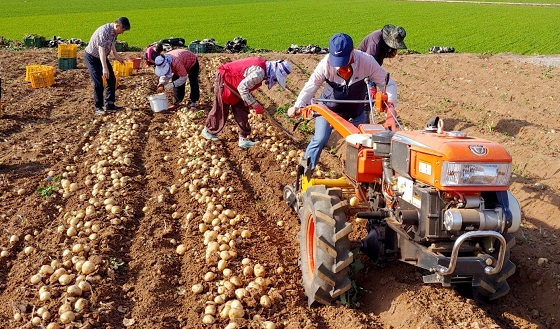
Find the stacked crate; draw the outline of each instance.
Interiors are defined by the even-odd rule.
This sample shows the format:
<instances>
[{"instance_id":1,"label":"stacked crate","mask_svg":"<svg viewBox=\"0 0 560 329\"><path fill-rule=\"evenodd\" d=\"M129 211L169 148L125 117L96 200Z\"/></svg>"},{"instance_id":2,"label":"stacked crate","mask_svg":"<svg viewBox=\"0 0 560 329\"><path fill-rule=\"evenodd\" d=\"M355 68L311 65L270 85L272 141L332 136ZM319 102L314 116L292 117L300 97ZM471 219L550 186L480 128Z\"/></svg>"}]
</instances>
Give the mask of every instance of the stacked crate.
<instances>
[{"instance_id":1,"label":"stacked crate","mask_svg":"<svg viewBox=\"0 0 560 329\"><path fill-rule=\"evenodd\" d=\"M25 76L26 81L31 82L32 88L40 88L50 86L54 84L54 67L45 65L30 65L26 67L26 78Z\"/></svg>"},{"instance_id":2,"label":"stacked crate","mask_svg":"<svg viewBox=\"0 0 560 329\"><path fill-rule=\"evenodd\" d=\"M58 66L61 71L63 71L71 69L75 69L77 66L77 44L58 44Z\"/></svg>"}]
</instances>

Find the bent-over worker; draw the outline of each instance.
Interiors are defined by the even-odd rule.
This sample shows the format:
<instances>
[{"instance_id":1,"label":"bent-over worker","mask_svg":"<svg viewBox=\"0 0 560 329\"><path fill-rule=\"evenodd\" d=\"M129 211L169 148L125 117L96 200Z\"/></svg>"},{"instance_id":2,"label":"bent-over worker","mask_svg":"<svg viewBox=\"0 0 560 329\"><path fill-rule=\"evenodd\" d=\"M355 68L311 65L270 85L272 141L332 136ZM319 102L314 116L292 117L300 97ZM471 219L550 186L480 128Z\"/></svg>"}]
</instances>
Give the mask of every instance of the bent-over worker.
<instances>
[{"instance_id":1,"label":"bent-over worker","mask_svg":"<svg viewBox=\"0 0 560 329\"><path fill-rule=\"evenodd\" d=\"M204 138L215 141L219 139L216 135L224 128L230 109L238 126L239 148L249 148L259 143L248 139L251 132L251 127L249 123L249 108L253 108L256 114L264 114L264 108L254 97L251 92L261 86L264 81L269 89L278 83L281 88L285 88L287 75L291 72L290 63L284 60L269 61L261 57L251 57L240 59L220 66L216 75L214 87L214 99L213 106L208 115L205 126L201 133Z\"/></svg>"},{"instance_id":2,"label":"bent-over worker","mask_svg":"<svg viewBox=\"0 0 560 329\"><path fill-rule=\"evenodd\" d=\"M196 103L199 99L200 95L198 78L200 70L199 62L196 55L191 51L183 49L174 49L164 54L157 56L154 61L155 67L155 74L159 77L158 91L164 90L168 92L173 91L174 100L173 105L168 109L172 110L178 108L185 97L186 83L188 79L190 85L189 106L192 109L196 109Z\"/></svg>"}]
</instances>

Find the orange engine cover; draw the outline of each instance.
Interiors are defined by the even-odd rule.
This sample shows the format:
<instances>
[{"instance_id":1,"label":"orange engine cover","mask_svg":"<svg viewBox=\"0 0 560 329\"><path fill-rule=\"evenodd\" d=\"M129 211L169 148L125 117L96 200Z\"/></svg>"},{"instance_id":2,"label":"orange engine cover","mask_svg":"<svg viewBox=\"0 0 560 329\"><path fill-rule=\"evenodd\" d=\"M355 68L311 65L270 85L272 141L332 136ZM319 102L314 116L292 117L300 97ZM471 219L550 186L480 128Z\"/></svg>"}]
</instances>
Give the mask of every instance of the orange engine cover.
<instances>
[{"instance_id":1,"label":"orange engine cover","mask_svg":"<svg viewBox=\"0 0 560 329\"><path fill-rule=\"evenodd\" d=\"M363 147L349 143L347 143L346 152L346 174L356 182L373 182L381 178L382 172L382 159L374 154L374 150L371 148Z\"/></svg>"},{"instance_id":2,"label":"orange engine cover","mask_svg":"<svg viewBox=\"0 0 560 329\"><path fill-rule=\"evenodd\" d=\"M401 166L408 161L405 165L408 167L407 174L414 179L432 186L443 191L458 191L469 192L490 190L494 191L507 190L507 186L442 186L442 162L477 163L511 164L512 158L505 148L499 143L473 137L464 137L456 136L450 132L441 134L422 131L400 131L393 136L392 143L392 155L391 162L394 168Z\"/></svg>"}]
</instances>

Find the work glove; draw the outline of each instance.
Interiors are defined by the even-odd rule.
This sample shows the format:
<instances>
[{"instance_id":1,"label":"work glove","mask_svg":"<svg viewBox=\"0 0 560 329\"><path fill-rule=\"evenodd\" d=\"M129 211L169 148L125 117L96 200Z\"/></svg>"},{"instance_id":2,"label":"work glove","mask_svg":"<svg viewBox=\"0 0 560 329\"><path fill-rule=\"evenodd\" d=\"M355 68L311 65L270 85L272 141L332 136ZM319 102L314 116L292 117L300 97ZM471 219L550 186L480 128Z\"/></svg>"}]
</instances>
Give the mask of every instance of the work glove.
<instances>
[{"instance_id":1,"label":"work glove","mask_svg":"<svg viewBox=\"0 0 560 329\"><path fill-rule=\"evenodd\" d=\"M252 107L254 110L256 114L262 115L264 113L264 109L262 105L257 102L254 102L256 103L252 105Z\"/></svg>"},{"instance_id":2,"label":"work glove","mask_svg":"<svg viewBox=\"0 0 560 329\"><path fill-rule=\"evenodd\" d=\"M395 108L393 104L389 103L387 106L387 117L385 121L384 126L386 130L396 131L397 127L397 125L396 121L397 116Z\"/></svg>"},{"instance_id":3,"label":"work glove","mask_svg":"<svg viewBox=\"0 0 560 329\"><path fill-rule=\"evenodd\" d=\"M164 88L166 92L170 92L173 91L174 85L171 81L170 83L165 84Z\"/></svg>"},{"instance_id":4,"label":"work glove","mask_svg":"<svg viewBox=\"0 0 560 329\"><path fill-rule=\"evenodd\" d=\"M300 115L301 113L301 112L300 108L296 107L290 107L287 111L288 116L291 118L293 118Z\"/></svg>"}]
</instances>

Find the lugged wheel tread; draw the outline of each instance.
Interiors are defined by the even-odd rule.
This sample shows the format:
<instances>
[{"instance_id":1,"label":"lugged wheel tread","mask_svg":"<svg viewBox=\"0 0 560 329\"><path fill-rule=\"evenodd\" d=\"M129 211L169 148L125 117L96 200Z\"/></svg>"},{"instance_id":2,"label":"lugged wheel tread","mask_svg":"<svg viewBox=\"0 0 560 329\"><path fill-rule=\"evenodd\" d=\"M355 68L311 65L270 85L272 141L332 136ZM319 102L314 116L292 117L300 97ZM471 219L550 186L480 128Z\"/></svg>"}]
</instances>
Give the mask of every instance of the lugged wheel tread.
<instances>
[{"instance_id":1,"label":"lugged wheel tread","mask_svg":"<svg viewBox=\"0 0 560 329\"><path fill-rule=\"evenodd\" d=\"M345 212L348 207L348 202L346 201L340 201L340 202L333 206L333 213L337 213L335 212L340 211Z\"/></svg>"},{"instance_id":2,"label":"lugged wheel tread","mask_svg":"<svg viewBox=\"0 0 560 329\"><path fill-rule=\"evenodd\" d=\"M335 227L336 225L336 220L332 217L327 214L324 213L319 210L316 210L315 215L316 213L316 219L324 222L330 226Z\"/></svg>"},{"instance_id":3,"label":"lugged wheel tread","mask_svg":"<svg viewBox=\"0 0 560 329\"><path fill-rule=\"evenodd\" d=\"M352 230L352 225L346 221L346 216L345 212L348 206L347 201L339 201L343 191L339 188L326 188L322 186L312 186L307 189L302 198L303 206L300 210L300 219L302 219L302 227L298 235L302 255L301 259L302 279L309 306L315 306L322 304L328 305L351 287L351 282L348 276L348 269L353 260L353 253L349 250L350 244L348 237ZM306 249L308 245L306 240L310 235L306 230L312 227L315 231L314 233L316 246L314 256L315 266L311 273L307 267L309 263L306 257L310 250ZM308 220L315 220L315 225L311 226L307 225Z\"/></svg>"},{"instance_id":4,"label":"lugged wheel tread","mask_svg":"<svg viewBox=\"0 0 560 329\"><path fill-rule=\"evenodd\" d=\"M330 305L331 303L331 298L332 298L329 293L325 292L323 289L319 288L313 295L313 301L309 301L309 306L317 306L314 304L319 303L325 305Z\"/></svg>"},{"instance_id":5,"label":"lugged wheel tread","mask_svg":"<svg viewBox=\"0 0 560 329\"><path fill-rule=\"evenodd\" d=\"M330 196L336 197L340 199L342 199L342 189L340 188L328 188L326 193Z\"/></svg>"},{"instance_id":6,"label":"lugged wheel tread","mask_svg":"<svg viewBox=\"0 0 560 329\"><path fill-rule=\"evenodd\" d=\"M313 203L322 202L329 204L331 203L331 198L330 196L320 192L315 192L311 191L310 193L311 201L312 199Z\"/></svg>"},{"instance_id":7,"label":"lugged wheel tread","mask_svg":"<svg viewBox=\"0 0 560 329\"><path fill-rule=\"evenodd\" d=\"M324 264L321 264L318 269L317 274L318 272L318 278L319 278L328 283L329 285L334 287L336 284L336 278L333 272L327 268Z\"/></svg>"},{"instance_id":8,"label":"lugged wheel tread","mask_svg":"<svg viewBox=\"0 0 560 329\"><path fill-rule=\"evenodd\" d=\"M335 241L338 241L344 238L347 238L350 233L352 233L352 224L348 222L346 222L342 224L344 224L344 227L337 232L336 231L335 237Z\"/></svg>"},{"instance_id":9,"label":"lugged wheel tread","mask_svg":"<svg viewBox=\"0 0 560 329\"><path fill-rule=\"evenodd\" d=\"M345 279L340 286L341 287L335 287L331 293L331 296L334 300L334 298L338 298L339 296L347 291L351 288L351 283L350 279L346 278Z\"/></svg>"},{"instance_id":10,"label":"lugged wheel tread","mask_svg":"<svg viewBox=\"0 0 560 329\"><path fill-rule=\"evenodd\" d=\"M335 248L325 237L321 236L318 239L318 247L320 248L330 255L334 258L338 257L337 256L337 251Z\"/></svg>"},{"instance_id":11,"label":"lugged wheel tread","mask_svg":"<svg viewBox=\"0 0 560 329\"><path fill-rule=\"evenodd\" d=\"M339 260L334 266L333 271L335 273L337 273L346 268L353 262L353 253L349 251L343 260Z\"/></svg>"}]
</instances>

